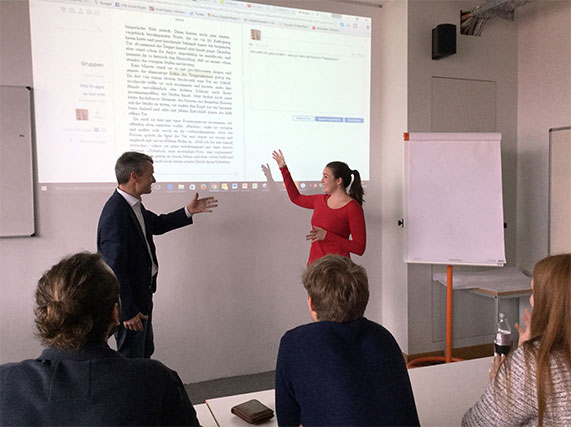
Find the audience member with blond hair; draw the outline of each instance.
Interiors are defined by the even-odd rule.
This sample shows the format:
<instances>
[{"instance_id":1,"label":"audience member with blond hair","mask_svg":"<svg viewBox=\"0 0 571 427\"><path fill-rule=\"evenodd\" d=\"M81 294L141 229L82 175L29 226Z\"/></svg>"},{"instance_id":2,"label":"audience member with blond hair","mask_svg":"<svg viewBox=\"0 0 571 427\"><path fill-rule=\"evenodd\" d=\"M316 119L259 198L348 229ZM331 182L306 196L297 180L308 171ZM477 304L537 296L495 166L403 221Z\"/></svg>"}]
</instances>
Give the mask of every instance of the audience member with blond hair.
<instances>
[{"instance_id":1,"label":"audience member with blond hair","mask_svg":"<svg viewBox=\"0 0 571 427\"><path fill-rule=\"evenodd\" d=\"M287 332L281 339L276 368L276 410L279 425L290 426L335 425L354 426L376 425L407 426L419 424L413 393L401 350L390 332L382 326L363 317L369 297L367 273L364 268L353 263L349 258L339 255L326 255L309 266L302 276L302 281L307 291L307 300L312 323L300 326Z\"/></svg>"},{"instance_id":2,"label":"audience member with blond hair","mask_svg":"<svg viewBox=\"0 0 571 427\"><path fill-rule=\"evenodd\" d=\"M536 264L531 284L532 290L530 301L532 312L527 311L523 318L523 326L517 325L520 335L518 348L504 360L496 356L492 371L492 379L488 388L481 398L463 417L462 426L571 426L571 253L547 257Z\"/></svg>"}]
</instances>

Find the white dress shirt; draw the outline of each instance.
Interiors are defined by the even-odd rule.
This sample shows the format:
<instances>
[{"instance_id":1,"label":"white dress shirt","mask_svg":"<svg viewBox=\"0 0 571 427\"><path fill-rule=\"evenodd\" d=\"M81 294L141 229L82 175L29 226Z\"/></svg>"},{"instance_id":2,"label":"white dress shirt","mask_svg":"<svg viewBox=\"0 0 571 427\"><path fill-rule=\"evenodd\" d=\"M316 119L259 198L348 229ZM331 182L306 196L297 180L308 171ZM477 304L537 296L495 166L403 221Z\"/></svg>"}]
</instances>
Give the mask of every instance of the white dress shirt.
<instances>
[{"instance_id":1,"label":"white dress shirt","mask_svg":"<svg viewBox=\"0 0 571 427\"><path fill-rule=\"evenodd\" d=\"M157 274L158 270L158 266L155 264L147 237L146 232L146 228L141 208L141 201L137 198L124 191L117 187L117 192L122 195L129 204L133 210L138 220L140 226L145 237L145 241L152 264L151 277L153 277Z\"/></svg>"}]
</instances>

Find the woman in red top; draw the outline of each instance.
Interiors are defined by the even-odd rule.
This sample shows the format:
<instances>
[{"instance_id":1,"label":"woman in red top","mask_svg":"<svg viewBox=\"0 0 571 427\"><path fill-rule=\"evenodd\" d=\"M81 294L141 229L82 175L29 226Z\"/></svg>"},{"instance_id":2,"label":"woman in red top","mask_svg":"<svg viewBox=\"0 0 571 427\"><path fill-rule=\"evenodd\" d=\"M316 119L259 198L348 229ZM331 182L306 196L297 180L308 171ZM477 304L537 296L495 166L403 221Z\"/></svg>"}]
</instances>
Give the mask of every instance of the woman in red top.
<instances>
[{"instance_id":1,"label":"woman in red top","mask_svg":"<svg viewBox=\"0 0 571 427\"><path fill-rule=\"evenodd\" d=\"M350 258L350 252L360 255L364 253L366 246L366 229L364 215L362 207L364 193L358 170L351 170L345 163L337 161L329 163L324 169L321 181L324 194L320 195L304 195L300 194L288 170L283 153L279 149L271 154L280 168L290 200L296 205L314 210L311 221L312 229L306 237L312 243L309 256L308 265L328 254L339 254Z\"/></svg>"}]
</instances>

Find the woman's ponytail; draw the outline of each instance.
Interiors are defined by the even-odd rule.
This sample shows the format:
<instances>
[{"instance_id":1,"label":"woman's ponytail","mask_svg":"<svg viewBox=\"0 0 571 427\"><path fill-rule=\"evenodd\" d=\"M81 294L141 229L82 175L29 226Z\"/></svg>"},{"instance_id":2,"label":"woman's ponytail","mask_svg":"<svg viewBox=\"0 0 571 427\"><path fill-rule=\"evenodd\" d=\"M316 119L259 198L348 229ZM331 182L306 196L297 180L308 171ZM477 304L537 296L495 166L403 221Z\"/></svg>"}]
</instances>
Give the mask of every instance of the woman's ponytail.
<instances>
[{"instance_id":1,"label":"woman's ponytail","mask_svg":"<svg viewBox=\"0 0 571 427\"><path fill-rule=\"evenodd\" d=\"M349 192L349 196L353 198L361 205L363 204L364 200L363 198L364 194L364 189L363 189L359 172L356 170L351 171L353 176L353 180Z\"/></svg>"}]
</instances>

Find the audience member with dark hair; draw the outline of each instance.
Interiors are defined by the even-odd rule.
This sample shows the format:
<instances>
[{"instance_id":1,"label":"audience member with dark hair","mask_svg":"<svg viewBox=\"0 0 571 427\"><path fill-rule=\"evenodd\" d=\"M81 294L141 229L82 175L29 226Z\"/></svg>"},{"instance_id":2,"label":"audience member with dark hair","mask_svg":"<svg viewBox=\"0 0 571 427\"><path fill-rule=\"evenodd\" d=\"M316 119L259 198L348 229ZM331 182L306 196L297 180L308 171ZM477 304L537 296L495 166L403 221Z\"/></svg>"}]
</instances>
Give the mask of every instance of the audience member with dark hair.
<instances>
[{"instance_id":1,"label":"audience member with dark hair","mask_svg":"<svg viewBox=\"0 0 571 427\"><path fill-rule=\"evenodd\" d=\"M0 425L191 425L199 425L196 414L177 373L157 361L146 359L128 359L108 347L107 341L119 324L120 301L118 280L99 254L81 253L63 259L43 275L38 284L36 294L35 321L39 338L46 347L38 359L0 365Z\"/></svg>"},{"instance_id":2,"label":"audience member with dark hair","mask_svg":"<svg viewBox=\"0 0 571 427\"><path fill-rule=\"evenodd\" d=\"M346 163L337 161L328 163L323 171L321 182L324 194L318 195L302 195L298 190L287 167L283 153L279 150L273 152L272 155L279 167L290 199L296 205L313 210L313 214L311 219L312 229L306 237L311 243L308 265L327 254L338 254L349 258L351 252L361 256L366 250L366 228L364 215L362 207L364 191L362 187L360 175L357 170L351 170Z\"/></svg>"},{"instance_id":3,"label":"audience member with dark hair","mask_svg":"<svg viewBox=\"0 0 571 427\"><path fill-rule=\"evenodd\" d=\"M496 355L491 372L491 383L481 399L463 416L462 426L571 426L571 254L562 254L548 257L537 263L533 271L531 303L532 312L526 311L523 317L524 327L517 325L520 334L519 347L505 358L499 359Z\"/></svg>"},{"instance_id":4,"label":"audience member with dark hair","mask_svg":"<svg viewBox=\"0 0 571 427\"><path fill-rule=\"evenodd\" d=\"M307 301L311 318L315 323L303 325L289 331L282 337L278 353L275 384L276 392L276 410L279 425L288 426L363 426L367 425L384 426L402 426L419 425L412 389L402 352L392 335L382 326L363 317L369 296L368 281L365 270L345 257L337 255L326 255L308 267L301 278L308 295Z\"/></svg>"}]
</instances>

